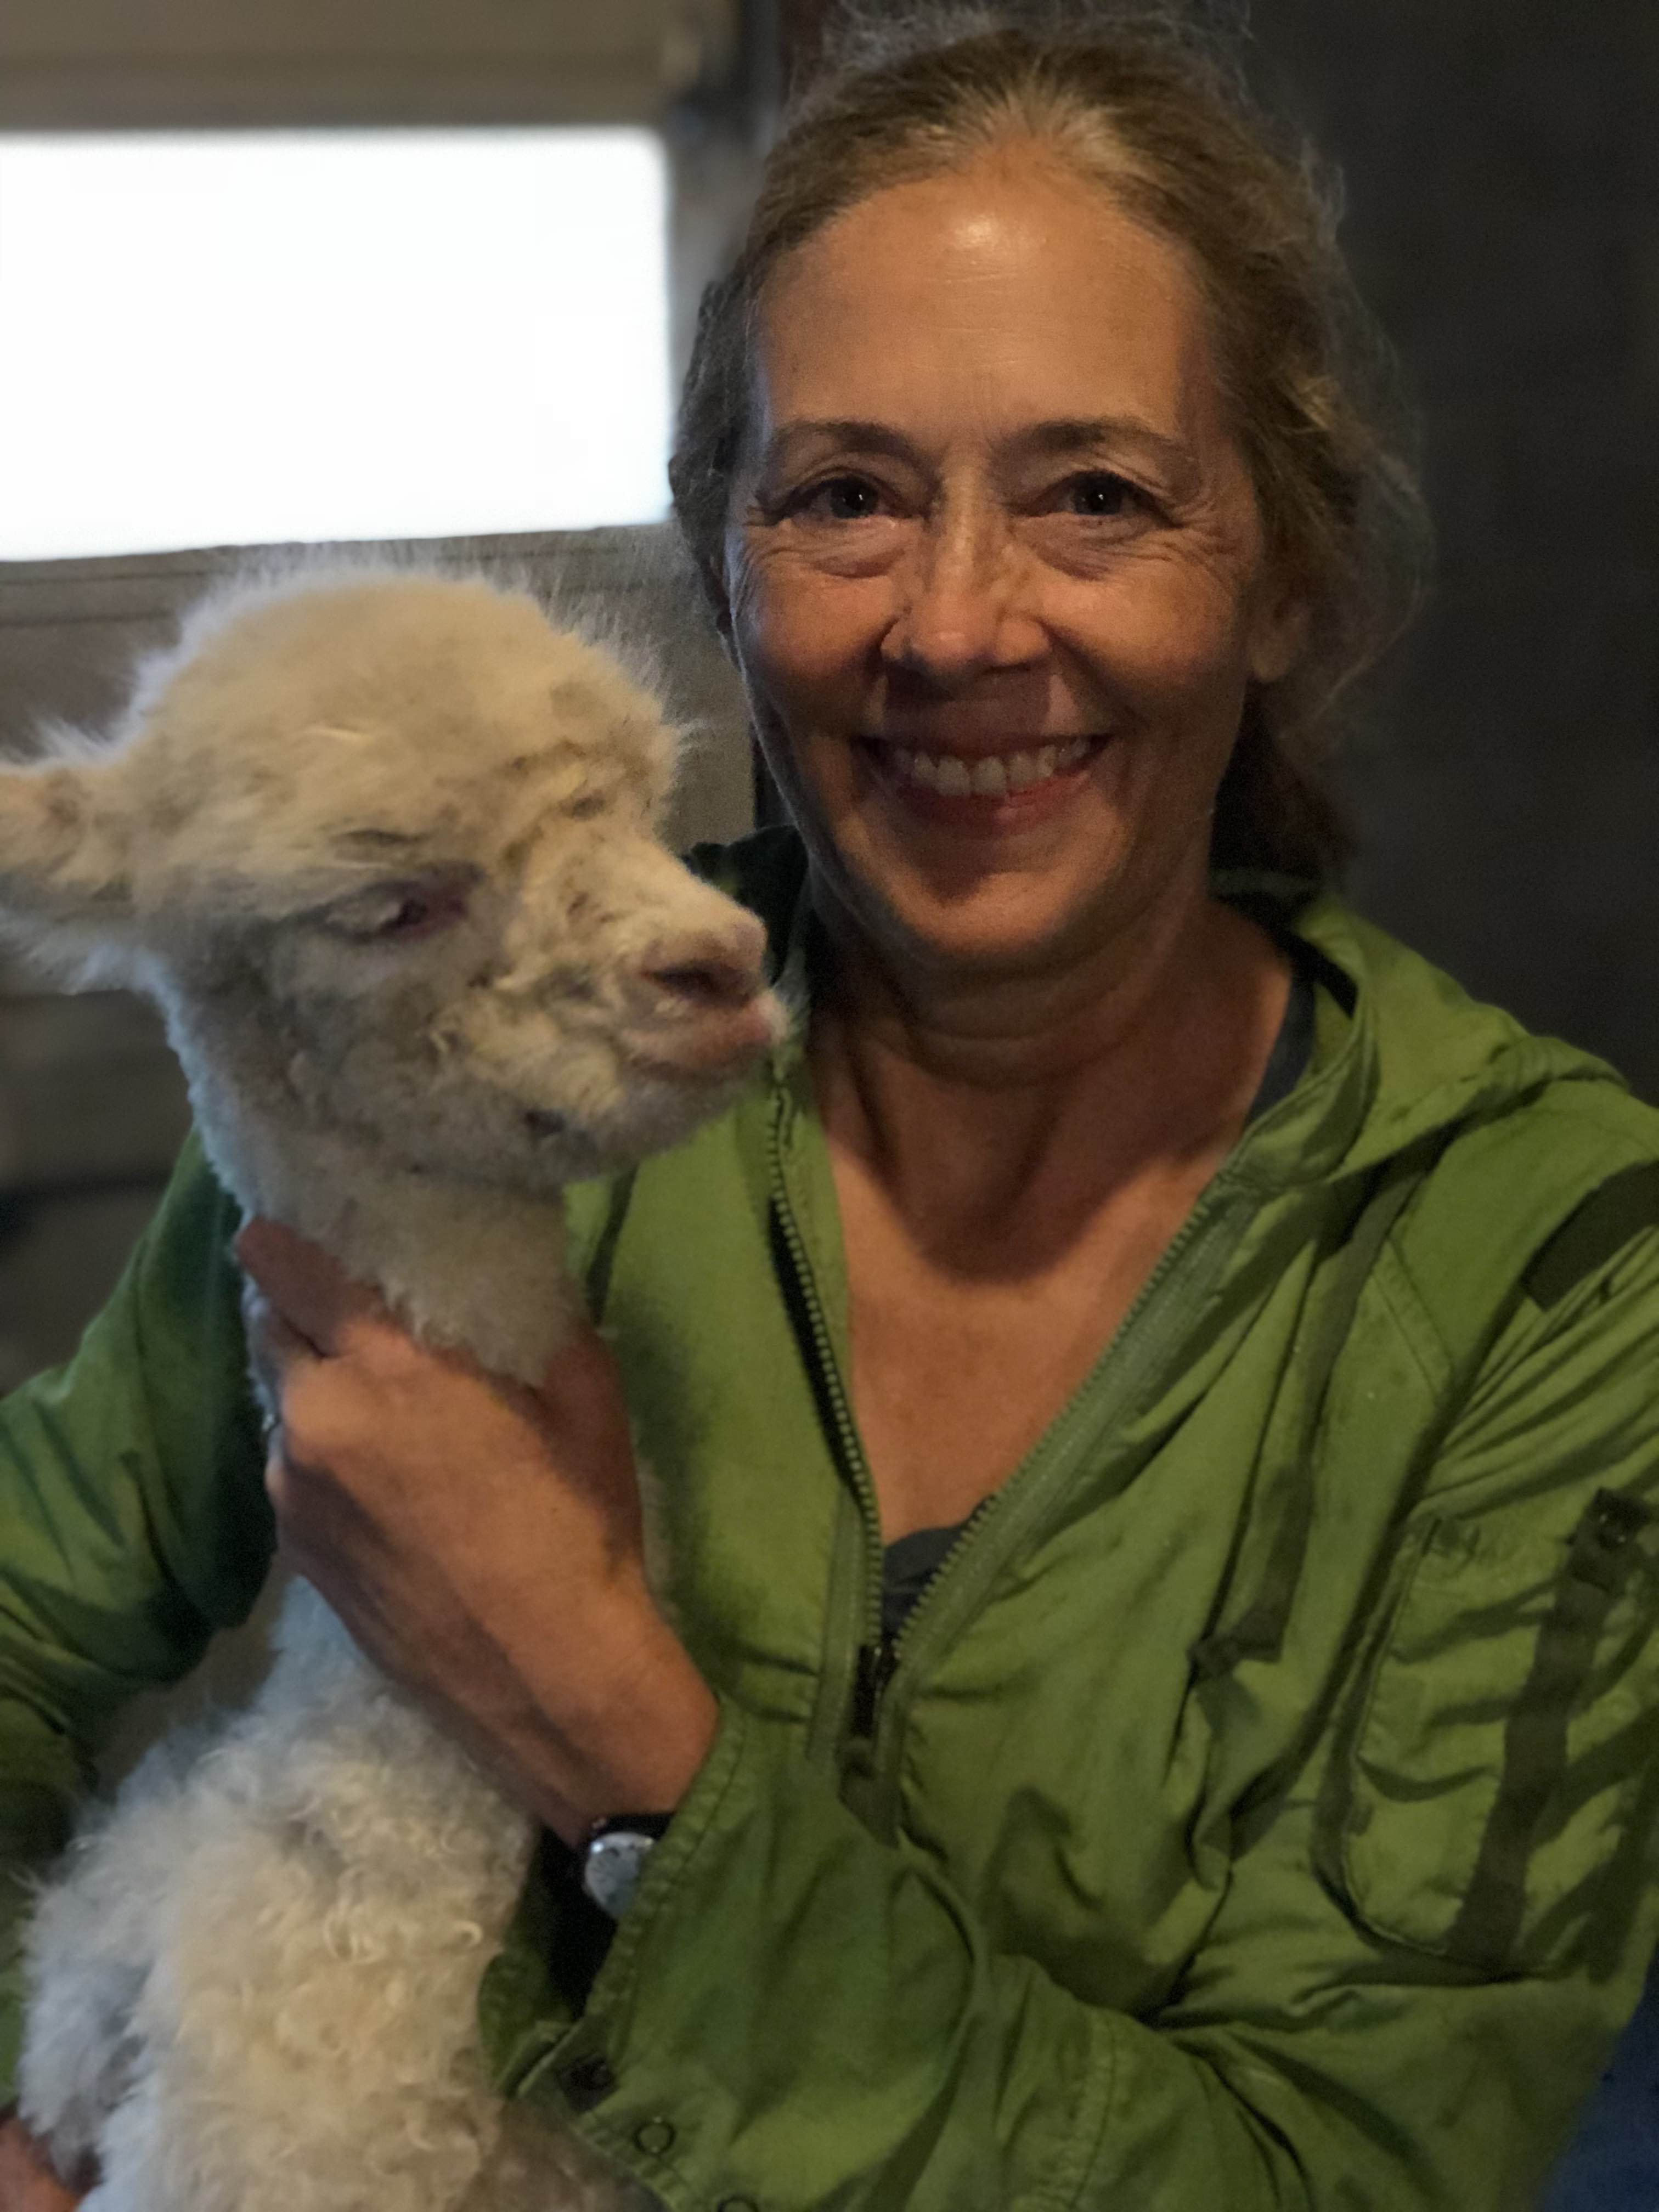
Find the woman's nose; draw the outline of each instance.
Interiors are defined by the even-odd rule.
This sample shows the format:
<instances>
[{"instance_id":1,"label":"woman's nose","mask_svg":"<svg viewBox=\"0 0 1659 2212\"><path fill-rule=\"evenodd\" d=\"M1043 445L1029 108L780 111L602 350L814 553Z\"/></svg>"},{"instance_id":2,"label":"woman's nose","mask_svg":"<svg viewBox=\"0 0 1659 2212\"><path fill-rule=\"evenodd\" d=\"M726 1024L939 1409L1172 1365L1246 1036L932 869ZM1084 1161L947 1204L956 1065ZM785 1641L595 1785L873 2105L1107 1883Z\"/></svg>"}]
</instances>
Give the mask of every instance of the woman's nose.
<instances>
[{"instance_id":1,"label":"woman's nose","mask_svg":"<svg viewBox=\"0 0 1659 2212\"><path fill-rule=\"evenodd\" d=\"M1042 632L1026 602L1023 566L1006 532L989 517L929 525L897 579L900 598L897 611L882 642L884 659L938 686L952 687L992 669L1022 665L1041 653Z\"/></svg>"}]
</instances>

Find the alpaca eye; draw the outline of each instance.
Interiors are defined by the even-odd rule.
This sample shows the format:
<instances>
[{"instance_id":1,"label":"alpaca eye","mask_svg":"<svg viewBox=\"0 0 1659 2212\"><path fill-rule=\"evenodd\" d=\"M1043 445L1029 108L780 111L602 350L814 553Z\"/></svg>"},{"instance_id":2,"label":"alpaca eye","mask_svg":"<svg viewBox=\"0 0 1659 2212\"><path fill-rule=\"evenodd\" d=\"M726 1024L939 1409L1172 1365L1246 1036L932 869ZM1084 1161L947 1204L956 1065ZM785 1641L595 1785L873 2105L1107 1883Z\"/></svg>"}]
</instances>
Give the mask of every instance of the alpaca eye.
<instances>
[{"instance_id":1,"label":"alpaca eye","mask_svg":"<svg viewBox=\"0 0 1659 2212\"><path fill-rule=\"evenodd\" d=\"M390 917L375 933L380 936L390 936L405 933L420 928L433 918L433 906L428 899L416 895L404 899Z\"/></svg>"},{"instance_id":2,"label":"alpaca eye","mask_svg":"<svg viewBox=\"0 0 1659 2212\"><path fill-rule=\"evenodd\" d=\"M435 933L464 918L467 909L467 887L459 882L436 884L392 885L352 898L334 908L325 918L328 927L356 942L410 942Z\"/></svg>"}]
</instances>

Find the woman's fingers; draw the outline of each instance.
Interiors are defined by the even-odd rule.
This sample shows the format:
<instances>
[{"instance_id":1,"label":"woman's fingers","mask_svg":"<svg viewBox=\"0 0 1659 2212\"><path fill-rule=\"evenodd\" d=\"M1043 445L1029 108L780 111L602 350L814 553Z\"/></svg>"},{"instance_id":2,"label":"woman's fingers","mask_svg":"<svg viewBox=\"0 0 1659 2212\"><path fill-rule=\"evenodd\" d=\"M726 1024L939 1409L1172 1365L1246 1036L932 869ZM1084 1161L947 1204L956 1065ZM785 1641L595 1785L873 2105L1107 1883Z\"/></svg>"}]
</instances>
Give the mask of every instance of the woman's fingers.
<instances>
[{"instance_id":1,"label":"woman's fingers","mask_svg":"<svg viewBox=\"0 0 1659 2212\"><path fill-rule=\"evenodd\" d=\"M546 1368L539 1394L546 1401L574 1413L600 1414L621 1404L621 1382L615 1357L599 1330L586 1321L578 1322L561 1341Z\"/></svg>"},{"instance_id":2,"label":"woman's fingers","mask_svg":"<svg viewBox=\"0 0 1659 2212\"><path fill-rule=\"evenodd\" d=\"M320 1358L319 1346L289 1322L264 1292L251 1282L244 1285L242 1305L244 1325L252 1361L272 1404L279 1399L283 1377L296 1359Z\"/></svg>"},{"instance_id":3,"label":"woman's fingers","mask_svg":"<svg viewBox=\"0 0 1659 2212\"><path fill-rule=\"evenodd\" d=\"M237 1261L283 1321L315 1351L329 1357L340 1352L346 1333L357 1322L386 1318L384 1304L368 1285L353 1281L322 1249L276 1223L255 1218L239 1232L233 1247Z\"/></svg>"},{"instance_id":4,"label":"woman's fingers","mask_svg":"<svg viewBox=\"0 0 1659 2212\"><path fill-rule=\"evenodd\" d=\"M94 2185L96 2174L90 2174L75 2185L66 2185L55 2176L43 2152L12 2109L0 2115L0 2207L6 2212L72 2212Z\"/></svg>"},{"instance_id":5,"label":"woman's fingers","mask_svg":"<svg viewBox=\"0 0 1659 2212\"><path fill-rule=\"evenodd\" d=\"M242 1288L242 1313L250 1364L258 1382L266 1423L266 1489L275 1505L285 1492L288 1474L282 1416L286 1388L298 1362L318 1360L317 1348L283 1318L263 1291L247 1279Z\"/></svg>"},{"instance_id":6,"label":"woman's fingers","mask_svg":"<svg viewBox=\"0 0 1659 2212\"><path fill-rule=\"evenodd\" d=\"M597 1328L584 1322L574 1329L550 1361L537 1394L550 1433L580 1460L632 1462L632 1431L615 1356Z\"/></svg>"}]
</instances>

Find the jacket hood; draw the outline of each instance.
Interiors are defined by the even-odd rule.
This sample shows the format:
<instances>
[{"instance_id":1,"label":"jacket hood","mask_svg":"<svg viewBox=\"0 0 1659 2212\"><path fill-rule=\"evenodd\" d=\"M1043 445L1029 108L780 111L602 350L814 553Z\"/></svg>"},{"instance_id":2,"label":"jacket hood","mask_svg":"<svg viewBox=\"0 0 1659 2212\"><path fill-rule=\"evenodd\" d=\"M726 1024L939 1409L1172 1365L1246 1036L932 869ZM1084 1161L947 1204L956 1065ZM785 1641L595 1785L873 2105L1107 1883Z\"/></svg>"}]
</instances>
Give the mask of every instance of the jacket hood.
<instances>
[{"instance_id":1,"label":"jacket hood","mask_svg":"<svg viewBox=\"0 0 1659 2212\"><path fill-rule=\"evenodd\" d=\"M1329 1010L1319 1028L1313 1062L1300 1085L1250 1134L1237 1160L1242 1173L1276 1186L1337 1175L1368 1172L1409 1148L1504 1113L1546 1086L1567 1081L1627 1096L1625 1081L1607 1063L1558 1040L1535 1036L1503 1010L1474 1000L1450 977L1330 896L1271 879L1218 878L1217 893L1247 908L1313 969Z\"/></svg>"}]
</instances>

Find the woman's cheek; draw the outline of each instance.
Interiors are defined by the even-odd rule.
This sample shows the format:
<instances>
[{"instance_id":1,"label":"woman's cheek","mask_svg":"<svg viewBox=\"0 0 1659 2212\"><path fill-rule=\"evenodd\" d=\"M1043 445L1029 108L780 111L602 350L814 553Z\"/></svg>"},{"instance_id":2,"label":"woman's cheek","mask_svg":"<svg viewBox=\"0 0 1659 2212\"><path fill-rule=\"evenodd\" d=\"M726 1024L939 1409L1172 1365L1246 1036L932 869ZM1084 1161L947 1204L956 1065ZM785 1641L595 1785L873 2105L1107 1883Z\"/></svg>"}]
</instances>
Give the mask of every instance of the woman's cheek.
<instances>
[{"instance_id":1,"label":"woman's cheek","mask_svg":"<svg viewBox=\"0 0 1659 2212\"><path fill-rule=\"evenodd\" d=\"M1075 648L1089 659L1110 705L1113 696L1134 721L1175 722L1242 696L1245 641L1237 601L1200 578L1182 580L1184 587L1158 592L1103 589L1095 598L1085 622L1074 618L1069 626Z\"/></svg>"},{"instance_id":2,"label":"woman's cheek","mask_svg":"<svg viewBox=\"0 0 1659 2212\"><path fill-rule=\"evenodd\" d=\"M754 606L754 618L740 652L748 680L790 731L803 733L826 730L850 732L863 726L861 678L867 665L873 636L868 611L852 606L822 580L792 580Z\"/></svg>"},{"instance_id":3,"label":"woman's cheek","mask_svg":"<svg viewBox=\"0 0 1659 2212\"><path fill-rule=\"evenodd\" d=\"M822 726L823 702L811 679L804 682L798 659L767 650L780 641L762 637L744 641L741 656L744 678L757 733L770 774L794 815L833 811L834 794L822 790L829 746L817 735Z\"/></svg>"}]
</instances>

